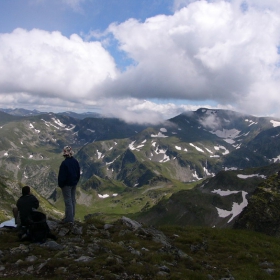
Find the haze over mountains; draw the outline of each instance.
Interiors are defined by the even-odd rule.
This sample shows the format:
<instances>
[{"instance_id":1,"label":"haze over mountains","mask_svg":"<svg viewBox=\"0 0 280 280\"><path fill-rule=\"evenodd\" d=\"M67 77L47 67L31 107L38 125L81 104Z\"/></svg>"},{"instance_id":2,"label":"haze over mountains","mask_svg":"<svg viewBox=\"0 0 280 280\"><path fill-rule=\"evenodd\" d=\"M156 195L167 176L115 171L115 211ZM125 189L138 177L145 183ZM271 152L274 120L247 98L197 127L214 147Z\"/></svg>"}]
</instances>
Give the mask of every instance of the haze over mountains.
<instances>
[{"instance_id":1,"label":"haze over mountains","mask_svg":"<svg viewBox=\"0 0 280 280\"><path fill-rule=\"evenodd\" d=\"M18 182L32 186L37 192L54 205L61 208L61 195L57 186L57 172L62 159L61 152L64 145L71 145L75 152L75 156L80 162L82 172L78 200L84 212L97 210L93 207L103 204L111 214L138 213L143 221L153 223L178 223L226 227L231 226L248 203L248 199L253 193L259 183L275 173L279 167L277 163L280 158L280 120L264 117L256 117L231 111L202 108L196 111L183 113L158 125L149 125L129 124L117 119L94 117L87 113L81 115L70 112L56 114L18 109L0 113L0 168L2 176L11 182ZM177 191L190 188L190 183L194 186L202 179L208 179L189 192L185 190L183 204L196 205L192 210L180 207L181 194ZM146 217L144 211L155 211ZM263 166L270 166L263 170ZM12 193L11 188L7 188Z\"/></svg>"}]
</instances>

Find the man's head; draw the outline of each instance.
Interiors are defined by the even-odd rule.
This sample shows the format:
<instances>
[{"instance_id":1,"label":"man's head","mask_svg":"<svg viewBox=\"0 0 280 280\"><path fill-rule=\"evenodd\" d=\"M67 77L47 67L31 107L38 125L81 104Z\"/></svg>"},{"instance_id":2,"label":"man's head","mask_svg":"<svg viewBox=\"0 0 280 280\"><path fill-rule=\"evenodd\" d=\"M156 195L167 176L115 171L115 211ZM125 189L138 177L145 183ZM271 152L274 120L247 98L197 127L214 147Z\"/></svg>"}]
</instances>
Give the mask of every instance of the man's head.
<instances>
[{"instance_id":1,"label":"man's head","mask_svg":"<svg viewBox=\"0 0 280 280\"><path fill-rule=\"evenodd\" d=\"M24 186L22 189L22 194L23 196L31 194L30 193L30 187L28 186Z\"/></svg>"},{"instance_id":2,"label":"man's head","mask_svg":"<svg viewBox=\"0 0 280 280\"><path fill-rule=\"evenodd\" d=\"M69 146L65 146L63 150L63 156L66 157L72 157L73 156L73 152L71 147Z\"/></svg>"}]
</instances>

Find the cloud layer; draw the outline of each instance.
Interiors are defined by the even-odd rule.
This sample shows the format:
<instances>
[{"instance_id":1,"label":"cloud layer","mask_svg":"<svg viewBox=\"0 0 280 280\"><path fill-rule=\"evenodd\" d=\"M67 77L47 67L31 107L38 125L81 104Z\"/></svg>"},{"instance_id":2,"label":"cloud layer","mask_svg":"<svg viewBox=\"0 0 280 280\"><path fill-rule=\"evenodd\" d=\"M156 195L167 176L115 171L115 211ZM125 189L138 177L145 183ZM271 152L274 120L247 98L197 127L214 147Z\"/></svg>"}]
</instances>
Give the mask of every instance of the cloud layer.
<instances>
[{"instance_id":1,"label":"cloud layer","mask_svg":"<svg viewBox=\"0 0 280 280\"><path fill-rule=\"evenodd\" d=\"M165 100L175 99L196 102L207 102L257 115L275 114L280 105L279 93L280 83L280 5L271 0L225 1L195 1L175 0L174 4L175 12L171 16L159 15L142 22L135 19L130 19L122 23L112 23L107 29L104 36L93 41L86 41L74 33L69 39L58 32L51 32L35 29L29 31L19 28L10 33L0 34L0 101L2 105L17 104L29 104L41 106L53 106L83 108L99 106L103 113L129 120L146 120L147 112L153 116L153 120L159 120L168 115L168 111L174 113L193 107L176 106L172 104L158 105L146 100L151 99ZM122 54L134 62L124 71L119 70L113 57L109 52L108 43L112 42L112 38L116 41ZM83 1L62 0L76 8L82 6Z\"/></svg>"}]
</instances>

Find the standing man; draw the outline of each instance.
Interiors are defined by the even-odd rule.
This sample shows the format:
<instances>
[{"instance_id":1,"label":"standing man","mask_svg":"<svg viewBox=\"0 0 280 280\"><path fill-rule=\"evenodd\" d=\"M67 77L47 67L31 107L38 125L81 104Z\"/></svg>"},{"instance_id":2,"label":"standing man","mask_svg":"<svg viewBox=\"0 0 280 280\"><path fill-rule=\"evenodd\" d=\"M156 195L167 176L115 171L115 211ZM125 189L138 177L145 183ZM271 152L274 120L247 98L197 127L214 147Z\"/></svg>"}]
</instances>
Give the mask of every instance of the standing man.
<instances>
[{"instance_id":1,"label":"standing man","mask_svg":"<svg viewBox=\"0 0 280 280\"><path fill-rule=\"evenodd\" d=\"M76 201L75 197L76 193L76 186L80 178L80 167L78 162L73 156L73 152L71 146L65 146L63 150L63 155L65 159L62 162L59 169L58 180L58 185L62 190L65 206L65 217L62 221L62 223L73 223L75 215L75 207Z\"/></svg>"},{"instance_id":2,"label":"standing man","mask_svg":"<svg viewBox=\"0 0 280 280\"><path fill-rule=\"evenodd\" d=\"M18 200L16 204L17 208L13 208L13 214L15 218L16 223L20 226L27 226L28 224L28 218L31 213L34 209L38 209L39 205L39 202L37 198L32 194L29 186L24 186L22 189L22 195ZM18 217L20 220L20 224L18 224Z\"/></svg>"}]
</instances>

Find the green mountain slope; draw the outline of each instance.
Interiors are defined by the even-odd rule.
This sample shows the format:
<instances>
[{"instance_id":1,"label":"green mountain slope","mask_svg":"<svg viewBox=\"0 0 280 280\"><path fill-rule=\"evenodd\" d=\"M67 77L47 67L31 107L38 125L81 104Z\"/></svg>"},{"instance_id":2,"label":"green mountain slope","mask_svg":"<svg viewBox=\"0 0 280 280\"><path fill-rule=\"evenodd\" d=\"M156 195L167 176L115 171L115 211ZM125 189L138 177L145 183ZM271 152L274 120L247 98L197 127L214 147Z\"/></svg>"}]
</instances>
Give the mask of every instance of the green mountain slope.
<instances>
[{"instance_id":1,"label":"green mountain slope","mask_svg":"<svg viewBox=\"0 0 280 280\"><path fill-rule=\"evenodd\" d=\"M238 218L243 209L248 205L248 201L260 183L265 181L267 177L276 173L280 168L280 164L274 164L269 166L258 168L235 171L222 171L212 178L206 180L191 190L184 190L174 193L169 199L163 199L156 205L144 212L138 214L134 216L140 221L152 225L176 225L185 226L189 225L217 227L232 227L234 223Z\"/></svg>"}]
</instances>

